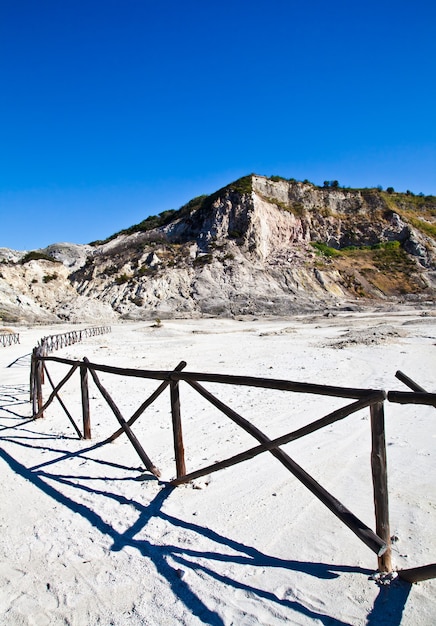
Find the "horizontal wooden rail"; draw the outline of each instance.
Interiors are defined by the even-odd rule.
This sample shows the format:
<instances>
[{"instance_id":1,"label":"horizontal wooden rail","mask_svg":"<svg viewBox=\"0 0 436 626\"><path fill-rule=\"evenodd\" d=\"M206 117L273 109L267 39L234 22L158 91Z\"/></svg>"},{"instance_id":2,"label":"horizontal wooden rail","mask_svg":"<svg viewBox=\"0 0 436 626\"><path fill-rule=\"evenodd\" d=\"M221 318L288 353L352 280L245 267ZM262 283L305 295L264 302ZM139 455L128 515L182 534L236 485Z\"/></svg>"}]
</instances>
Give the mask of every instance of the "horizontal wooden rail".
<instances>
[{"instance_id":1,"label":"horizontal wooden rail","mask_svg":"<svg viewBox=\"0 0 436 626\"><path fill-rule=\"evenodd\" d=\"M380 390L353 388L342 387L298 382L280 379L274 379L245 376L214 374L190 372L182 372L173 375L173 379L182 380L187 382L194 381L257 387L302 393L314 394L333 397L354 399L365 398L370 394L378 392L385 393Z\"/></svg>"},{"instance_id":2,"label":"horizontal wooden rail","mask_svg":"<svg viewBox=\"0 0 436 626\"><path fill-rule=\"evenodd\" d=\"M398 575L403 579L411 583L415 583L433 578L436 578L436 564L431 564L427 565L398 571Z\"/></svg>"},{"instance_id":3,"label":"horizontal wooden rail","mask_svg":"<svg viewBox=\"0 0 436 626\"><path fill-rule=\"evenodd\" d=\"M174 382L181 381L192 382L205 382L254 387L313 394L343 398L355 399L366 398L370 395L377 393L385 394L384 390L352 388L296 382L288 380L232 375L179 371L173 370L169 371L123 368L88 362L87 366L95 371L140 378L144 378ZM45 356L43 360L72 365L77 361L56 357Z\"/></svg>"},{"instance_id":4,"label":"horizontal wooden rail","mask_svg":"<svg viewBox=\"0 0 436 626\"><path fill-rule=\"evenodd\" d=\"M427 405L431 406L436 407L436 393L418 392L409 392L389 391L388 394L388 399L390 402L402 404L414 404Z\"/></svg>"},{"instance_id":5,"label":"horizontal wooden rail","mask_svg":"<svg viewBox=\"0 0 436 626\"><path fill-rule=\"evenodd\" d=\"M396 373L396 377L414 392L389 391L388 395L388 399L390 402L402 404L416 404L427 405L436 407L436 394L427 392L423 387L418 384L405 374L399 370Z\"/></svg>"}]
</instances>

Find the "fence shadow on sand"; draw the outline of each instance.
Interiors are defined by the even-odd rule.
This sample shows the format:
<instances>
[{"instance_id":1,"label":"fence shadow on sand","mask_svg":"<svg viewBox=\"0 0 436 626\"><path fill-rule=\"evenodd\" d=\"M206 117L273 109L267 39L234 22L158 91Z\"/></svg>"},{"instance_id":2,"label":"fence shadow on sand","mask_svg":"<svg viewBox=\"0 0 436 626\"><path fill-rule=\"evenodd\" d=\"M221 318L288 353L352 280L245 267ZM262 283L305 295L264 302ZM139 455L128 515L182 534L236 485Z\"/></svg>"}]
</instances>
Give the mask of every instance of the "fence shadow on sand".
<instances>
[{"instance_id":1,"label":"fence shadow on sand","mask_svg":"<svg viewBox=\"0 0 436 626\"><path fill-rule=\"evenodd\" d=\"M78 456L89 459L88 453L100 445L96 444L79 452L63 453L51 462L42 464L36 468L28 468L0 447L0 456L13 471L27 480L52 499L85 519L101 533L111 538L113 551L119 551L126 547L136 548L143 557L151 560L159 574L166 579L172 591L192 614L196 616L204 623L213 626L224 626L224 620L215 612L210 610L194 590L194 586L186 584L181 573L189 570L199 572L223 585L238 589L259 599L298 613L325 625L330 624L345 626L345 622L325 613L315 611L304 603L290 598L281 598L269 590L249 585L244 581L215 570L214 563L223 563L263 568L280 568L284 570L301 572L319 579L334 580L341 575L358 574L366 578L373 572L368 569L324 563L282 559L268 555L254 547L232 539L205 527L165 513L163 506L170 497L174 488L168 485L163 487L151 502L145 504L108 490L99 490L86 485L86 477L80 482L75 482L78 477L66 476L46 471L42 466L52 465L70 456ZM138 514L137 520L123 532L119 532L89 505L64 494L62 486L74 487L81 494L91 494L107 498L120 505L127 504L134 507ZM387 626L399 626L411 584L399 581L388 588L381 588L368 620L368 625L383 624ZM159 519L171 529L188 533L194 539L189 545L198 545L201 539L210 541L211 549L203 551L194 548L176 545L156 545L149 539L137 538L150 522ZM149 480L156 481L155 477L149 475Z\"/></svg>"}]
</instances>

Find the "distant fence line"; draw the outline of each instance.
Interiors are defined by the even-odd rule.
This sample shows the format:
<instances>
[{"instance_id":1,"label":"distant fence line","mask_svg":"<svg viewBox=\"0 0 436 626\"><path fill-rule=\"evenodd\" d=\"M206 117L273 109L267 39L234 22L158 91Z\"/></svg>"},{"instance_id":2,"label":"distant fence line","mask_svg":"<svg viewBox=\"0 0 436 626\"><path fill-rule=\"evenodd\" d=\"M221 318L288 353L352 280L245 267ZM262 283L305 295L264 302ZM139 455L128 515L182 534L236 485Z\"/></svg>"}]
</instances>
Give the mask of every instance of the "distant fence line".
<instances>
[{"instance_id":1,"label":"distant fence line","mask_svg":"<svg viewBox=\"0 0 436 626\"><path fill-rule=\"evenodd\" d=\"M4 332L0 331L0 345L4 346L4 347L20 343L19 334L17 333L8 332Z\"/></svg>"},{"instance_id":2,"label":"distant fence line","mask_svg":"<svg viewBox=\"0 0 436 626\"><path fill-rule=\"evenodd\" d=\"M37 347L42 348L45 355L55 350L81 342L84 338L106 334L111 332L111 326L102 326L100 327L92 327L79 330L74 330L59 334L46 336L40 339Z\"/></svg>"}]
</instances>

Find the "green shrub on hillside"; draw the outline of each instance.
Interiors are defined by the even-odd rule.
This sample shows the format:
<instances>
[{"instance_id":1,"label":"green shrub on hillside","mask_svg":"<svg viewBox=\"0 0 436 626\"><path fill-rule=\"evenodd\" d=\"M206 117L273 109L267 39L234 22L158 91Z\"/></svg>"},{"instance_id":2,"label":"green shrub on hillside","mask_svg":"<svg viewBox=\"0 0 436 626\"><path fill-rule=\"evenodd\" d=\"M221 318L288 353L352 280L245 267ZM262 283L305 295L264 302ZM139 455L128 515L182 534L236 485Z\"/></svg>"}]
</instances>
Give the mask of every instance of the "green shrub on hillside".
<instances>
[{"instance_id":1,"label":"green shrub on hillside","mask_svg":"<svg viewBox=\"0 0 436 626\"><path fill-rule=\"evenodd\" d=\"M44 275L43 278L43 283L48 283L58 278L58 274L57 273L53 273L53 274Z\"/></svg>"},{"instance_id":2,"label":"green shrub on hillside","mask_svg":"<svg viewBox=\"0 0 436 626\"><path fill-rule=\"evenodd\" d=\"M340 256L340 251L331 247L330 248L327 244L320 242L311 242L311 245L315 248L318 253L328 257Z\"/></svg>"},{"instance_id":3,"label":"green shrub on hillside","mask_svg":"<svg viewBox=\"0 0 436 626\"><path fill-rule=\"evenodd\" d=\"M129 281L131 277L124 273L115 278L115 282L118 286L119 285L123 284Z\"/></svg>"},{"instance_id":4,"label":"green shrub on hillside","mask_svg":"<svg viewBox=\"0 0 436 626\"><path fill-rule=\"evenodd\" d=\"M20 261L21 265L29 262L33 260L44 260L49 261L55 263L59 263L59 261L49 255L46 254L41 252L35 251L31 251L24 255Z\"/></svg>"}]
</instances>

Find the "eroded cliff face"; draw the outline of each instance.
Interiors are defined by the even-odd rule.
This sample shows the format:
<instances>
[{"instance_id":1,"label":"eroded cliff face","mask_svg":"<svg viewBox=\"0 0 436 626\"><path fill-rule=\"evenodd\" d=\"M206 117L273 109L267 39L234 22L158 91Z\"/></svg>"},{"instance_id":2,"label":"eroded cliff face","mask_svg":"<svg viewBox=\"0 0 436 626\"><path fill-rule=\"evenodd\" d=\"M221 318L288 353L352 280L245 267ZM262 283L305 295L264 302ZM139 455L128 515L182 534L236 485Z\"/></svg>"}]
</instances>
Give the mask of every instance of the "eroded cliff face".
<instances>
[{"instance_id":1,"label":"eroded cliff face","mask_svg":"<svg viewBox=\"0 0 436 626\"><path fill-rule=\"evenodd\" d=\"M44 260L34 260L24 264L3 265L0 273L3 278L0 281L0 319L7 321L20 321L26 323L53 323L64 321L93 323L94 319L115 320L117 316L111 307L100 301L84 297L79 295L69 279L71 271L69 267L60 262L52 262Z\"/></svg>"},{"instance_id":2,"label":"eroded cliff face","mask_svg":"<svg viewBox=\"0 0 436 626\"><path fill-rule=\"evenodd\" d=\"M3 250L0 283L0 314L4 319L94 321L118 318L137 319L177 316L264 314L285 315L352 302L398 298L432 299L434 295L436 260L435 242L400 213L410 216L410 206L399 207L378 190L354 190L323 188L294 181L273 181L264 177L254 176L245 179L243 188L237 182L177 213L165 224L150 230L121 234L98 246L53 245L43 251L56 261L36 260L20 264L20 254Z\"/></svg>"},{"instance_id":3,"label":"eroded cliff face","mask_svg":"<svg viewBox=\"0 0 436 626\"><path fill-rule=\"evenodd\" d=\"M296 241L314 242L318 241L338 250L348 246L369 246L388 241L406 242L412 235L412 230L388 204L376 190L352 190L328 188L317 188L312 185L297 182L291 183L284 181L275 182L263 177L253 177L254 205L265 212L270 208L270 219L266 220L274 225L274 215L271 211L272 207L282 209L282 216L289 214L294 218L283 226L283 219L278 219L274 231L282 227L282 236L273 242L273 247L282 240L287 245L286 237L289 233L294 239L288 243L292 245ZM423 266L435 266L434 241L430 249L423 253Z\"/></svg>"}]
</instances>

